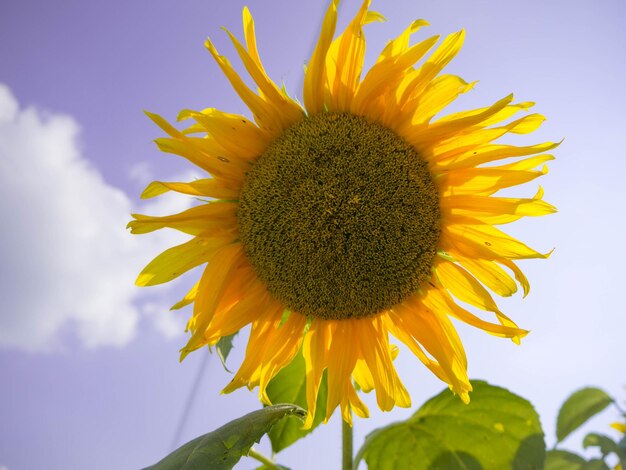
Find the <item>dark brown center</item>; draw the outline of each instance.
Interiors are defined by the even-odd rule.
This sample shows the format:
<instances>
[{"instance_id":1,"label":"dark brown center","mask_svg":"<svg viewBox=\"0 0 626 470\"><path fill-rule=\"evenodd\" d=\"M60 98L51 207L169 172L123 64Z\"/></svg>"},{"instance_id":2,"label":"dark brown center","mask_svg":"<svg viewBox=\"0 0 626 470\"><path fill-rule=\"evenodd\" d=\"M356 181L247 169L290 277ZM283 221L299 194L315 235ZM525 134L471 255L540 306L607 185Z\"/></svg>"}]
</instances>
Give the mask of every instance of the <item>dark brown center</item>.
<instances>
[{"instance_id":1,"label":"dark brown center","mask_svg":"<svg viewBox=\"0 0 626 470\"><path fill-rule=\"evenodd\" d=\"M241 241L249 262L270 293L291 311L324 319L364 318L391 308L416 292L419 287L430 278L433 259L440 239L439 195L427 165L415 149L391 130L361 117L349 114L324 113L302 120L288 129L265 150L248 174L242 191L238 216Z\"/></svg>"}]
</instances>

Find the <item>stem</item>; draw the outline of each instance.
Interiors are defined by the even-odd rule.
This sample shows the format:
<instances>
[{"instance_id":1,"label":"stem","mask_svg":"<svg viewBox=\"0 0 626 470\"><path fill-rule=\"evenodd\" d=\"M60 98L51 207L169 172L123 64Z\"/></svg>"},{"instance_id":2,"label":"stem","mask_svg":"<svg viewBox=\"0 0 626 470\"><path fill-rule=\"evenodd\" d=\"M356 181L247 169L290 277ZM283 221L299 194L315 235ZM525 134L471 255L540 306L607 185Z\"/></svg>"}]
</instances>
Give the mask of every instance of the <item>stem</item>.
<instances>
[{"instance_id":1,"label":"stem","mask_svg":"<svg viewBox=\"0 0 626 470\"><path fill-rule=\"evenodd\" d=\"M342 442L343 446L342 459L342 470L353 470L353 431L352 426L345 421L342 420Z\"/></svg>"},{"instance_id":2,"label":"stem","mask_svg":"<svg viewBox=\"0 0 626 470\"><path fill-rule=\"evenodd\" d=\"M280 470L280 467L273 461L267 457L257 451L253 448L250 448L250 449L248 453L248 457L254 458L255 459L266 465L269 469L276 470Z\"/></svg>"}]
</instances>

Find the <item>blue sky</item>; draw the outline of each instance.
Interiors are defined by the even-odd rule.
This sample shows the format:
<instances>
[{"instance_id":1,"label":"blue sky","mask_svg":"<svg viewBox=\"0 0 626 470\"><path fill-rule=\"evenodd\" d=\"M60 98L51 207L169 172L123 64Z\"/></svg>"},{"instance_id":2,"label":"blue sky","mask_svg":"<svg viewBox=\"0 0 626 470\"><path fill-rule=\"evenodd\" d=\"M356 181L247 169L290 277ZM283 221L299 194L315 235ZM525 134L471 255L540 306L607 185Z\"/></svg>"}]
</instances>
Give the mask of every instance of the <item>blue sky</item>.
<instances>
[{"instance_id":1,"label":"blue sky","mask_svg":"<svg viewBox=\"0 0 626 470\"><path fill-rule=\"evenodd\" d=\"M133 210L165 214L189 206L188 199L172 196L146 205L137 195L150 179L194 178L198 171L173 157L157 153L151 141L161 134L141 111L146 108L173 120L179 109L215 107L231 112L247 113L202 45L209 34L220 51L237 62L220 26L225 25L240 36L240 11L246 3L255 17L261 56L272 78L284 82L291 95L301 96L302 68L313 47L326 2L318 1L190 1L178 4L161 0L107 3L77 1L8 0L0 6L0 212L5 222L0 237L0 418L0 468L138 468L152 463L171 450L176 429L204 358L201 351L178 363L186 312L167 312L198 274L191 273L172 286L142 290L133 286L135 274L160 250L185 239L173 233L133 238L123 229ZM480 83L452 109L485 106L514 91L518 100L532 100L548 120L538 132L523 139L526 144L566 137L542 182L548 201L559 207L559 214L516 224L511 231L540 251L557 247L550 260L523 263L533 288L525 300L518 296L502 302L503 310L531 333L520 347L459 325L469 358L470 375L510 389L535 403L552 445L556 408L571 391L588 384L598 385L623 400L626 365L623 350L626 315L622 295L626 262L624 162L625 95L623 89L626 4L621 1L464 1L418 2L372 2L389 20L368 28L368 61L412 19L425 18L431 23L428 33L449 33L466 27L466 47L446 71ZM218 393L230 379L215 357L209 358L181 436L183 442L259 406L255 394L241 390L227 397ZM338 418L278 457L279 462L298 468L338 467L340 453ZM405 350L396 362L416 405L444 388ZM409 416L411 410L397 410L356 422L356 443L374 428ZM609 410L589 425L604 433L616 414ZM359 6L355 0L342 1L340 17L343 24ZM234 368L242 358L244 331L229 362ZM575 449L580 433L568 442Z\"/></svg>"}]
</instances>

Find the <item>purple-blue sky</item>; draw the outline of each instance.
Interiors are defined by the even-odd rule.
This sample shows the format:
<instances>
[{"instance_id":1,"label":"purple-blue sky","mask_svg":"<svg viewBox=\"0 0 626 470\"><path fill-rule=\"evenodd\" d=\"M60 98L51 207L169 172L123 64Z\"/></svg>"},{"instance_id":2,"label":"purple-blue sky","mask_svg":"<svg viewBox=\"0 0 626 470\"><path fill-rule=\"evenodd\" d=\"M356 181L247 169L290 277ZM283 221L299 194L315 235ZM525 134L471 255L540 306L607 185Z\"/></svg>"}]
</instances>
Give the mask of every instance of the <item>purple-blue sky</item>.
<instances>
[{"instance_id":1,"label":"purple-blue sky","mask_svg":"<svg viewBox=\"0 0 626 470\"><path fill-rule=\"evenodd\" d=\"M188 313L166 311L198 274L185 275L173 288L140 290L131 285L138 270L162 249L180 239L166 234L140 239L126 234L123 227L132 209L166 213L189 202L176 197L147 205L137 200L142 187L151 179L189 178L198 172L175 157L158 153L150 141L161 134L142 112L144 108L173 119L179 109L215 107L232 112L248 113L202 46L207 34L233 63L238 63L221 25L241 36L241 8L247 3L255 17L261 56L271 77L284 82L290 94L301 97L302 67L313 48L326 1L151 1L113 2L3 0L0 6L0 102L0 214L5 222L0 241L0 469L136 468L151 464L170 451L177 424L205 353L198 351L179 365L178 350L185 341L181 328ZM543 181L547 199L561 210L557 215L517 224L511 231L539 250L557 249L550 260L523 263L532 285L530 296L502 301L504 311L532 332L521 346L460 326L470 361L470 376L510 388L537 405L551 446L556 409L568 393L586 384L599 385L622 399L626 394L626 362L623 350L626 314L622 296L626 261L623 175L626 171L623 153L626 61L624 56L626 5L622 0L527 2L490 0L425 2L400 0L372 3L389 21L366 29L369 64L388 39L417 17L430 20L429 33L448 33L466 27L466 45L447 71L481 82L452 109L485 106L513 91L520 101L532 100L548 119L540 131L517 141L528 143L566 138ZM209 361L181 439L181 443L259 406L255 394L242 390L227 397L218 393L230 378L213 355ZM339 419L277 456L279 462L297 468L339 467ZM444 387L404 350L396 363L416 406ZM410 409L382 414L367 396L373 419L356 421L356 446L373 428L409 416ZM617 415L610 411L590 423L595 430L611 433L606 426ZM345 0L339 10L343 25L361 2ZM244 348L243 332L229 363L236 368ZM575 449L582 436L578 432L565 445ZM243 459L240 468L254 468L254 461Z\"/></svg>"}]
</instances>

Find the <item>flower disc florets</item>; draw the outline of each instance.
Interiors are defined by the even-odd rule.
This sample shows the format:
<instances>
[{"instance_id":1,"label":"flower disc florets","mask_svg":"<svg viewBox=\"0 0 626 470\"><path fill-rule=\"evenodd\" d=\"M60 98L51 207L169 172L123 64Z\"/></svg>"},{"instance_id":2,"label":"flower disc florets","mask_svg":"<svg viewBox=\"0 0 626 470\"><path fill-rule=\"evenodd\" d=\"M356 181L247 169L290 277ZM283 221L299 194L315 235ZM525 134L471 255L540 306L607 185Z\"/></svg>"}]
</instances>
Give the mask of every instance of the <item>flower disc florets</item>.
<instances>
[{"instance_id":1,"label":"flower disc florets","mask_svg":"<svg viewBox=\"0 0 626 470\"><path fill-rule=\"evenodd\" d=\"M414 148L388 128L351 114L322 113L298 122L289 128L267 148L247 175L241 195L238 216L241 241L250 263L271 294L290 310L324 319L342 319L367 317L392 307L417 291L429 278L440 235L439 195L427 165Z\"/></svg>"}]
</instances>

